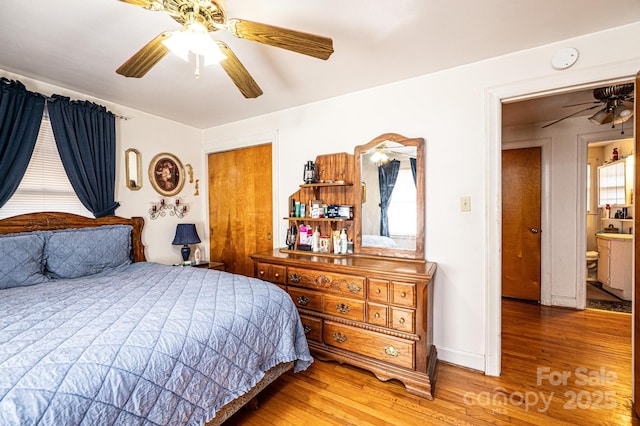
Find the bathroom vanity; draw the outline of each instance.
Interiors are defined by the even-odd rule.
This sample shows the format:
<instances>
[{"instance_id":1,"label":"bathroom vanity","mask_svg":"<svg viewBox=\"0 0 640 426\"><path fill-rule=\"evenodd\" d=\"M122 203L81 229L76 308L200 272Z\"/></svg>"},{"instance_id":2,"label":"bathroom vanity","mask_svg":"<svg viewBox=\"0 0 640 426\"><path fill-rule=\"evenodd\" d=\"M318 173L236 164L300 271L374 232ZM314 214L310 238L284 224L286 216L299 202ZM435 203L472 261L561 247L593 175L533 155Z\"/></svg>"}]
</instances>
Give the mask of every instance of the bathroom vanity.
<instances>
[{"instance_id":1,"label":"bathroom vanity","mask_svg":"<svg viewBox=\"0 0 640 426\"><path fill-rule=\"evenodd\" d=\"M633 260L633 234L606 233L596 234L599 257L597 278L602 284L604 289L629 302L632 298L633 286L632 276Z\"/></svg>"}]
</instances>

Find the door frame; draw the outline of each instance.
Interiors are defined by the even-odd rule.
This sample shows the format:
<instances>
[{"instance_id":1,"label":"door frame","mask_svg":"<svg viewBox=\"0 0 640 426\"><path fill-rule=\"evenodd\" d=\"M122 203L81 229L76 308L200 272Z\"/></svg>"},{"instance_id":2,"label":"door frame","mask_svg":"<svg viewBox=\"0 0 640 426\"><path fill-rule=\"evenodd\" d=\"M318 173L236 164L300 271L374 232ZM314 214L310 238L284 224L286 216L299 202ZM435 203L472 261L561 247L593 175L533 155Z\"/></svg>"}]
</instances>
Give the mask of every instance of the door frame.
<instances>
[{"instance_id":1,"label":"door frame","mask_svg":"<svg viewBox=\"0 0 640 426\"><path fill-rule=\"evenodd\" d=\"M541 138L514 142L510 142L502 145L502 151L507 150L537 147L541 147L541 168L540 221L541 234L540 257L541 265L540 299L540 303L544 305L551 305L551 246L549 234L546 230L550 228L552 218L550 212L550 186L551 138ZM502 175L502 165L499 173Z\"/></svg>"},{"instance_id":2,"label":"door frame","mask_svg":"<svg viewBox=\"0 0 640 426\"><path fill-rule=\"evenodd\" d=\"M485 201L487 208L486 249L485 266L486 275L485 312L485 374L499 377L501 370L501 227L501 161L502 139L502 102L508 100L521 100L547 94L559 93L590 87L599 82L613 82L634 79L640 66L637 61L626 61L587 69L577 69L511 84L485 88L485 110L487 147L485 161L487 171Z\"/></svg>"},{"instance_id":3,"label":"door frame","mask_svg":"<svg viewBox=\"0 0 640 426\"><path fill-rule=\"evenodd\" d=\"M273 229L272 243L274 248L284 245L284 238L280 228L282 221L278 219L285 216L280 213L279 184L279 132L277 130L269 132L231 139L224 140L219 142L211 140L207 141L203 141L202 148L204 153L201 167L205 170L204 176L209 176L208 161L208 155L213 153L229 151L260 145L271 144L272 154L272 231ZM206 228L204 229L210 229L209 216L208 183L208 179L203 179L201 189L206 196L204 201L203 218ZM206 249L208 253L210 251L207 240Z\"/></svg>"}]
</instances>

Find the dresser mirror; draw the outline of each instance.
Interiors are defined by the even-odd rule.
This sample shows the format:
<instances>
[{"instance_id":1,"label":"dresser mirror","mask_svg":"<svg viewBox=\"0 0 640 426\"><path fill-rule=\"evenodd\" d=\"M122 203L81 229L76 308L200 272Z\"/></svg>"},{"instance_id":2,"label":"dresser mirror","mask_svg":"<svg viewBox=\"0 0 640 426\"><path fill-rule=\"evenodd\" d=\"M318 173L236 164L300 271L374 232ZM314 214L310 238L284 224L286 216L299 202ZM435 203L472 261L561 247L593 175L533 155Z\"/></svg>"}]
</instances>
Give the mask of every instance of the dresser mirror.
<instances>
[{"instance_id":1,"label":"dresser mirror","mask_svg":"<svg viewBox=\"0 0 640 426\"><path fill-rule=\"evenodd\" d=\"M141 158L140 152L135 149L126 149L125 154L126 185L128 189L133 190L139 190L142 185L142 181Z\"/></svg>"},{"instance_id":2,"label":"dresser mirror","mask_svg":"<svg viewBox=\"0 0 640 426\"><path fill-rule=\"evenodd\" d=\"M355 235L355 252L362 254L424 260L424 207L425 191L424 138L407 138L397 134L389 133L379 136L366 144L355 147L355 168L357 201L354 209Z\"/></svg>"}]
</instances>

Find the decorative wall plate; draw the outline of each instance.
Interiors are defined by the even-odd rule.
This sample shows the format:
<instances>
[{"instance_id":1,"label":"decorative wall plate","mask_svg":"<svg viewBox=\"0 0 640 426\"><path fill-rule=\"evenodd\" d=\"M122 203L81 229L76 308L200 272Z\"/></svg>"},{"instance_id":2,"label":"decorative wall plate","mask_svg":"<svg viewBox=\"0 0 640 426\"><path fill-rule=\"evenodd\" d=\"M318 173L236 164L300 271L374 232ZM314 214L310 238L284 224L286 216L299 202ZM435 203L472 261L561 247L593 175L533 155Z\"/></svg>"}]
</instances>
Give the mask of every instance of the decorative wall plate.
<instances>
[{"instance_id":1,"label":"decorative wall plate","mask_svg":"<svg viewBox=\"0 0 640 426\"><path fill-rule=\"evenodd\" d=\"M185 181L185 172L182 164L178 158L172 154L168 153L160 153L153 158L149 166L149 178L152 186L158 193L164 196L173 196L179 193L183 188Z\"/></svg>"}]
</instances>

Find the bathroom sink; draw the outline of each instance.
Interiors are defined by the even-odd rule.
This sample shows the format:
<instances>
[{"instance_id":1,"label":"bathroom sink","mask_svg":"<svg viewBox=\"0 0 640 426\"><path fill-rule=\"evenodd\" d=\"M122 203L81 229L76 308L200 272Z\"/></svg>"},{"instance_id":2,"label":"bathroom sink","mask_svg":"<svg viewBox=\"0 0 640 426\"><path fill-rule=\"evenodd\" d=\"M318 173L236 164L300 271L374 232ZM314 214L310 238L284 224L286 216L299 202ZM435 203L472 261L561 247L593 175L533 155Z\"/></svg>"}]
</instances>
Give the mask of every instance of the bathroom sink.
<instances>
[{"instance_id":1,"label":"bathroom sink","mask_svg":"<svg viewBox=\"0 0 640 426\"><path fill-rule=\"evenodd\" d=\"M612 239L632 239L634 235L630 234L610 233L598 233L600 234L596 234L596 237L600 236L600 237Z\"/></svg>"}]
</instances>

